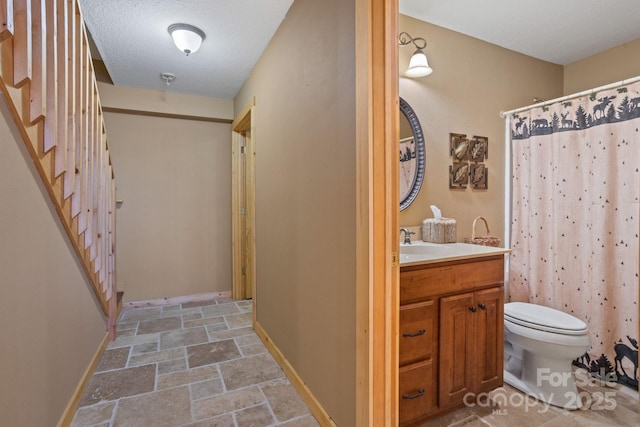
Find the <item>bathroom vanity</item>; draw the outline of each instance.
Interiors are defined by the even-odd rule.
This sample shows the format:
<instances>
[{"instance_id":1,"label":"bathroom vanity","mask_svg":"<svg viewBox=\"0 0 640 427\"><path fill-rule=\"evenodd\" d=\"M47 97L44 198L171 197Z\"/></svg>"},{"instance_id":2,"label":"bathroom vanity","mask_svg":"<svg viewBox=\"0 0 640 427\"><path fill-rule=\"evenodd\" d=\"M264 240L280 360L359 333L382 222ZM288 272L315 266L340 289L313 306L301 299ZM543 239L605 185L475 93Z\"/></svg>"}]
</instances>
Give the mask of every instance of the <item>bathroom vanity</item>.
<instances>
[{"instance_id":1,"label":"bathroom vanity","mask_svg":"<svg viewBox=\"0 0 640 427\"><path fill-rule=\"evenodd\" d=\"M402 245L400 261L399 360L399 418L401 426L408 426L474 401L478 393L487 392L503 384L503 317L504 285L504 255L509 250L461 243L435 244L417 242L411 245Z\"/></svg>"}]
</instances>

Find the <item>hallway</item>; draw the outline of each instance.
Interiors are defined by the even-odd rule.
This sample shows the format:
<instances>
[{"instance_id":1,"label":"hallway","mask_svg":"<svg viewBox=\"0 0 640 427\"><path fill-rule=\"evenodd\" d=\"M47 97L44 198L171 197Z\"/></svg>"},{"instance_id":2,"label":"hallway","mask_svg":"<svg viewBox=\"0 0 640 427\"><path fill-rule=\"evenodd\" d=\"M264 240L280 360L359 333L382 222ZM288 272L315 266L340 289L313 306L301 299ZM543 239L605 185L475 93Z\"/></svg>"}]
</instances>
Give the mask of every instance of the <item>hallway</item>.
<instances>
[{"instance_id":1,"label":"hallway","mask_svg":"<svg viewBox=\"0 0 640 427\"><path fill-rule=\"evenodd\" d=\"M123 312L118 323L118 338L107 347L80 402L72 427L100 426L157 427L243 427L280 426L315 427L319 425L286 377L252 329L252 302L221 299L160 307L129 309Z\"/></svg>"}]
</instances>

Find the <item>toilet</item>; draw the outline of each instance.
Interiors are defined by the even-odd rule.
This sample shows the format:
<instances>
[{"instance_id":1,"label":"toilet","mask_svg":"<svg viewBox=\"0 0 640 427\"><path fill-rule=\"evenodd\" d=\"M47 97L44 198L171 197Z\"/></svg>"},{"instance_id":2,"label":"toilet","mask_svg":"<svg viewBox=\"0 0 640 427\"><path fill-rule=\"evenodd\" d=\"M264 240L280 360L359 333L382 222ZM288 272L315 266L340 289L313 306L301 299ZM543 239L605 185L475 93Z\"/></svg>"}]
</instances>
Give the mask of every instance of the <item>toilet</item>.
<instances>
[{"instance_id":1,"label":"toilet","mask_svg":"<svg viewBox=\"0 0 640 427\"><path fill-rule=\"evenodd\" d=\"M590 343L587 326L582 320L563 312L547 307L529 303L513 302L504 304L504 381L519 390L549 404L571 410L580 408L581 404L572 369L572 361L581 356L589 349Z\"/></svg>"}]
</instances>

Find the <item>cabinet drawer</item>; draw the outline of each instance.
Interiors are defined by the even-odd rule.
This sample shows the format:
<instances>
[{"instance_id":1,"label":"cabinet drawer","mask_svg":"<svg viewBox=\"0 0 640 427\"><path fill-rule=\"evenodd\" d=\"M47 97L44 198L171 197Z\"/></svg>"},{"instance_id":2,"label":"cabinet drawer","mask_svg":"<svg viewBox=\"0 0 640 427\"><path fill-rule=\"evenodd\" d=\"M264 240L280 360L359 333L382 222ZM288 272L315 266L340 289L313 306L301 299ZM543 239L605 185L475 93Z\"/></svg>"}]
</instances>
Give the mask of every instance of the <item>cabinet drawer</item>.
<instances>
[{"instance_id":1,"label":"cabinet drawer","mask_svg":"<svg viewBox=\"0 0 640 427\"><path fill-rule=\"evenodd\" d=\"M475 261L469 261L453 263L446 263L430 265L423 268L408 268L400 271L400 303L403 304L422 300L433 296L473 290L475 288L501 284L504 282L504 257L500 255Z\"/></svg>"},{"instance_id":2,"label":"cabinet drawer","mask_svg":"<svg viewBox=\"0 0 640 427\"><path fill-rule=\"evenodd\" d=\"M422 302L401 306L399 315L400 319L399 336L399 362L400 366L412 363L432 357L434 353L437 336L437 330L435 321L437 317L436 306L434 299Z\"/></svg>"},{"instance_id":3,"label":"cabinet drawer","mask_svg":"<svg viewBox=\"0 0 640 427\"><path fill-rule=\"evenodd\" d=\"M417 420L425 416L435 408L435 399L436 395L435 391L434 370L433 364L431 359L399 368L399 421L401 425Z\"/></svg>"}]
</instances>

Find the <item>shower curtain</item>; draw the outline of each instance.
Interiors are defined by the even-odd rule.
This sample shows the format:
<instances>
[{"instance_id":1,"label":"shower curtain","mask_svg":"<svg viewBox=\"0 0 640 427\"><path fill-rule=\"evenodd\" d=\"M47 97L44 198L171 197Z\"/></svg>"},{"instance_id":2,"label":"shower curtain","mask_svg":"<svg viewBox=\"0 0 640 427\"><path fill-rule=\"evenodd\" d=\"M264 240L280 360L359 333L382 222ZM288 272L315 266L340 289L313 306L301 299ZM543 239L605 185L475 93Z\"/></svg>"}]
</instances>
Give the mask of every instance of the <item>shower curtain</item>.
<instances>
[{"instance_id":1,"label":"shower curtain","mask_svg":"<svg viewBox=\"0 0 640 427\"><path fill-rule=\"evenodd\" d=\"M510 114L507 124L512 146L512 198L511 249L507 300L533 303L551 307L571 314L585 321L589 328L591 348L573 363L591 371L593 376L612 378L637 390L638 336L638 283L640 203L640 83L634 83L573 98L567 97L558 102Z\"/></svg>"}]
</instances>

